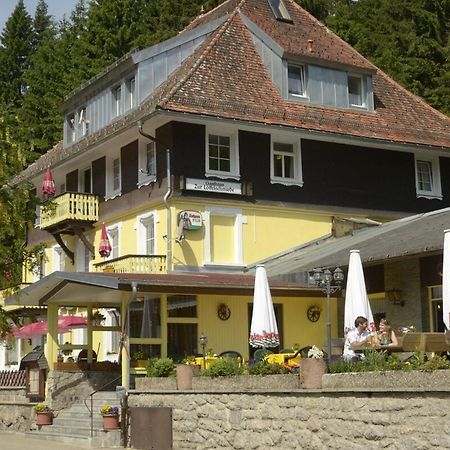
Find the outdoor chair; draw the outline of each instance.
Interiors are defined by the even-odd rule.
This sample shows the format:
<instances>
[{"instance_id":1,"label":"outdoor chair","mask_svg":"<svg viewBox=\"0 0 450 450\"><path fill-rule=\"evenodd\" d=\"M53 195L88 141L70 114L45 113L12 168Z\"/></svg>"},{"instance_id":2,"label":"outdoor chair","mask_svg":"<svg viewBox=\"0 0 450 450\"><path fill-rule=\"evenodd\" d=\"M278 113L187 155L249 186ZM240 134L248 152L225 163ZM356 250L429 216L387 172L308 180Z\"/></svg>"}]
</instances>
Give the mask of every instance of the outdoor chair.
<instances>
[{"instance_id":1,"label":"outdoor chair","mask_svg":"<svg viewBox=\"0 0 450 450\"><path fill-rule=\"evenodd\" d=\"M77 361L80 362L87 362L87 351L86 349L82 349L78 355ZM95 351L92 351L92 358L93 362L96 362L97 358L97 355Z\"/></svg>"},{"instance_id":2,"label":"outdoor chair","mask_svg":"<svg viewBox=\"0 0 450 450\"><path fill-rule=\"evenodd\" d=\"M273 354L273 352L267 349L263 348L261 349L257 349L254 353L253 357L254 357L255 362L259 362L260 360L264 358L265 355L269 354Z\"/></svg>"},{"instance_id":3,"label":"outdoor chair","mask_svg":"<svg viewBox=\"0 0 450 450\"><path fill-rule=\"evenodd\" d=\"M239 364L242 365L243 363L243 358L241 354L239 352L230 350L232 351L225 351L219 354L220 357L225 358L239 359Z\"/></svg>"}]
</instances>

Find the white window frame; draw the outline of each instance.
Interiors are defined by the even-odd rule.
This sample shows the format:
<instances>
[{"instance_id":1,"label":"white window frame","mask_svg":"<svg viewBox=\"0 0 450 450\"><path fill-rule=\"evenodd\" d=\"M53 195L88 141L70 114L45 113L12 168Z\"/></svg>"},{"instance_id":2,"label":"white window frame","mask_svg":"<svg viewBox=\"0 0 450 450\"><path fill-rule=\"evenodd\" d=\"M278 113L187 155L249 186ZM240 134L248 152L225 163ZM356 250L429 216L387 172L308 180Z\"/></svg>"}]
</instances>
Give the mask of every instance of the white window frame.
<instances>
[{"instance_id":1,"label":"white window frame","mask_svg":"<svg viewBox=\"0 0 450 450\"><path fill-rule=\"evenodd\" d=\"M77 138L79 139L88 135L89 131L89 122L87 119L87 108L88 107L84 106L80 108L79 109L77 113Z\"/></svg>"},{"instance_id":2,"label":"white window frame","mask_svg":"<svg viewBox=\"0 0 450 450\"><path fill-rule=\"evenodd\" d=\"M136 88L137 86L135 74L127 79L125 83L126 91L126 103L125 107L127 111L128 110L133 109L136 105Z\"/></svg>"},{"instance_id":3,"label":"white window frame","mask_svg":"<svg viewBox=\"0 0 450 450\"><path fill-rule=\"evenodd\" d=\"M138 188L149 184L156 181L157 158L156 147L156 143L152 141L149 142L139 141L139 163L138 184ZM148 171L148 152L153 152L153 163Z\"/></svg>"},{"instance_id":4,"label":"white window frame","mask_svg":"<svg viewBox=\"0 0 450 450\"><path fill-rule=\"evenodd\" d=\"M111 252L109 256L105 260L115 259L122 255L120 251L121 247L121 232L122 222L110 225L106 228L111 247ZM115 245L115 241L117 235L117 245Z\"/></svg>"},{"instance_id":5,"label":"white window frame","mask_svg":"<svg viewBox=\"0 0 450 450\"><path fill-rule=\"evenodd\" d=\"M121 195L121 161L120 154L118 153L114 154L107 158L106 175L106 187L107 187L106 191L105 200L110 200L116 197ZM117 159L119 162L119 173L118 175L119 185L118 189L114 189L114 164Z\"/></svg>"},{"instance_id":6,"label":"white window frame","mask_svg":"<svg viewBox=\"0 0 450 450\"><path fill-rule=\"evenodd\" d=\"M270 167L271 172L270 175L272 184L281 184L291 186L293 185L303 187L302 161L301 154L301 141L299 137L295 136L283 136L274 134L276 135L271 135ZM288 144L293 146L293 154L292 152L293 161L294 177L283 177L275 176L274 158L276 153L274 149L274 144L277 143Z\"/></svg>"},{"instance_id":7,"label":"white window frame","mask_svg":"<svg viewBox=\"0 0 450 450\"><path fill-rule=\"evenodd\" d=\"M204 253L204 266L220 266L239 267L243 266L243 224L247 222L246 217L242 215L242 210L238 208L214 207L207 207L203 215L203 219L205 226ZM234 262L222 262L212 261L211 248L211 216L230 216L235 218L234 225Z\"/></svg>"},{"instance_id":8,"label":"white window frame","mask_svg":"<svg viewBox=\"0 0 450 450\"><path fill-rule=\"evenodd\" d=\"M90 272L90 264L93 259L94 258L92 254L84 244L84 243L78 240L76 248L76 266L77 272ZM93 241L93 235L86 235L86 237L89 241Z\"/></svg>"},{"instance_id":9,"label":"white window frame","mask_svg":"<svg viewBox=\"0 0 450 450\"><path fill-rule=\"evenodd\" d=\"M434 155L415 153L415 162L414 160L415 168L416 192L417 197L432 199L442 199L441 179L440 172L439 155ZM431 168L432 186L432 190L424 190L420 189L419 184L418 167L418 163L423 161L430 164Z\"/></svg>"},{"instance_id":10,"label":"white window frame","mask_svg":"<svg viewBox=\"0 0 450 450\"><path fill-rule=\"evenodd\" d=\"M349 108L363 109L367 109L367 94L365 90L364 78L361 74L348 73L347 76L347 86L348 100ZM360 95L361 99L361 104L353 103L351 102L350 91L350 84L349 82L350 78L357 79L359 80L360 87L361 93Z\"/></svg>"},{"instance_id":11,"label":"white window frame","mask_svg":"<svg viewBox=\"0 0 450 450\"><path fill-rule=\"evenodd\" d=\"M75 143L77 135L76 128L76 122L75 113L72 113L67 115L66 124L66 142L69 144Z\"/></svg>"},{"instance_id":12,"label":"white window frame","mask_svg":"<svg viewBox=\"0 0 450 450\"><path fill-rule=\"evenodd\" d=\"M159 221L157 214L155 210L137 216L136 220L137 252L140 255L155 255L157 254L156 225ZM153 251L150 253L147 252L147 225L153 223Z\"/></svg>"},{"instance_id":13,"label":"white window frame","mask_svg":"<svg viewBox=\"0 0 450 450\"><path fill-rule=\"evenodd\" d=\"M307 91L307 68L305 64L294 64L288 63L287 68L287 87L288 97L292 99L306 99L308 98ZM289 70L290 68L295 69L300 69L301 73L303 87L303 91L301 94L289 92Z\"/></svg>"},{"instance_id":14,"label":"white window frame","mask_svg":"<svg viewBox=\"0 0 450 450\"><path fill-rule=\"evenodd\" d=\"M112 118L116 118L122 115L123 111L123 89L122 84L118 84L113 87L111 92L112 96L111 97L112 101L111 105L112 111Z\"/></svg>"},{"instance_id":15,"label":"white window frame","mask_svg":"<svg viewBox=\"0 0 450 450\"><path fill-rule=\"evenodd\" d=\"M238 130L231 131L228 127L218 127L216 128L208 127L206 128L205 151L205 177L215 177L223 179L227 179L229 178L239 180L240 178L239 156L238 139ZM210 169L209 164L209 139L210 135L215 135L229 138L230 146L230 170L229 172Z\"/></svg>"},{"instance_id":16,"label":"white window frame","mask_svg":"<svg viewBox=\"0 0 450 450\"><path fill-rule=\"evenodd\" d=\"M52 256L52 272L61 271L65 271L65 254L62 248L58 245L54 245L53 247Z\"/></svg>"}]
</instances>

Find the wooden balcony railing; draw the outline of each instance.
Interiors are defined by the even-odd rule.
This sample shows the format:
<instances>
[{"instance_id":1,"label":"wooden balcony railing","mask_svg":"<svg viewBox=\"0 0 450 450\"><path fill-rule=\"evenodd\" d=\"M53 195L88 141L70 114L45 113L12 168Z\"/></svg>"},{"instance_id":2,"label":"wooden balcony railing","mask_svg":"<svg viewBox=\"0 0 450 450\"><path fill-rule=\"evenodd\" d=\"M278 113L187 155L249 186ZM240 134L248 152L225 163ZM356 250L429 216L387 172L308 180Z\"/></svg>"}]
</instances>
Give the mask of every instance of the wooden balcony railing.
<instances>
[{"instance_id":1,"label":"wooden balcony railing","mask_svg":"<svg viewBox=\"0 0 450 450\"><path fill-rule=\"evenodd\" d=\"M94 222L98 221L98 196L91 194L86 194L66 192L54 198L46 204L40 207L40 225L41 229L45 229L66 221Z\"/></svg>"},{"instance_id":2,"label":"wooden balcony railing","mask_svg":"<svg viewBox=\"0 0 450 450\"><path fill-rule=\"evenodd\" d=\"M102 262L94 264L95 271L100 272L134 273L166 273L166 255L126 255L114 259L110 259Z\"/></svg>"}]
</instances>

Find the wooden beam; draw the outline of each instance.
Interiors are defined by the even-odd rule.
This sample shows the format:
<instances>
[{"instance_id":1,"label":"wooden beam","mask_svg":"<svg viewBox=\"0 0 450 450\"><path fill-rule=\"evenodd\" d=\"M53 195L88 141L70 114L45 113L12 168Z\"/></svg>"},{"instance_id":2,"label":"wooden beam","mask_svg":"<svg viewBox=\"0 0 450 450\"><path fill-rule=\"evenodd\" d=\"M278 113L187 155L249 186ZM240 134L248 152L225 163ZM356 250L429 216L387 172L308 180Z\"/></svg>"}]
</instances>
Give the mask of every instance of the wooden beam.
<instances>
[{"instance_id":1,"label":"wooden beam","mask_svg":"<svg viewBox=\"0 0 450 450\"><path fill-rule=\"evenodd\" d=\"M57 234L53 234L54 237L57 242L65 253L70 259L72 263L73 266L74 262L74 252L71 251L65 244L59 233L55 233Z\"/></svg>"},{"instance_id":2,"label":"wooden beam","mask_svg":"<svg viewBox=\"0 0 450 450\"><path fill-rule=\"evenodd\" d=\"M75 233L80 239L84 244L86 248L90 251L93 256L95 255L95 250L93 244L88 240L84 234L82 229L80 227L76 226L73 227Z\"/></svg>"}]
</instances>

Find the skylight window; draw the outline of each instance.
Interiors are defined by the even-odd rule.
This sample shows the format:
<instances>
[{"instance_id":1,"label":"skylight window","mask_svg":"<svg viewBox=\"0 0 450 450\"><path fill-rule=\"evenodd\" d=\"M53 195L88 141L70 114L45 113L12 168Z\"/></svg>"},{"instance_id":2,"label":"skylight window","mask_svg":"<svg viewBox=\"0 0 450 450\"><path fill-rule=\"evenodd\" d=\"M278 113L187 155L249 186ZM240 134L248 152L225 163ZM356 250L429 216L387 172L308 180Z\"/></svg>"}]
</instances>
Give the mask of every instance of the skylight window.
<instances>
[{"instance_id":1,"label":"skylight window","mask_svg":"<svg viewBox=\"0 0 450 450\"><path fill-rule=\"evenodd\" d=\"M268 0L268 2L277 20L288 22L292 23L293 22L291 17L283 1L284 0Z\"/></svg>"}]
</instances>

